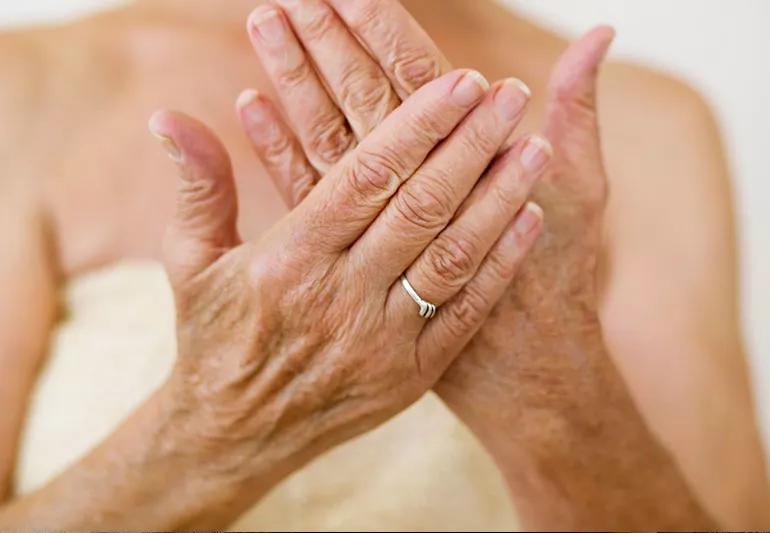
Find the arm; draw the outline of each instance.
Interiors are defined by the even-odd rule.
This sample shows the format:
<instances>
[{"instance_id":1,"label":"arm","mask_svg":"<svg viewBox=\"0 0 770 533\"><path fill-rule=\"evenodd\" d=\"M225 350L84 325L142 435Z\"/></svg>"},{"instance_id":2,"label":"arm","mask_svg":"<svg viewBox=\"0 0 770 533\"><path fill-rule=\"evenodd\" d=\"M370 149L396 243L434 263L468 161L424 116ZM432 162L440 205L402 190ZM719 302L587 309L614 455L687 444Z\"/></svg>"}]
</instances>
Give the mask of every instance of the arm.
<instances>
[{"instance_id":1,"label":"arm","mask_svg":"<svg viewBox=\"0 0 770 533\"><path fill-rule=\"evenodd\" d=\"M174 429L194 422L192 414L182 409L169 393L169 387L164 387L146 402L108 438L95 449L43 488L29 495L17 498L0 509L0 529L109 530L114 529L135 530L151 528L162 530L221 527L235 516L245 497L257 499L268 489L266 476L257 478L264 482L247 486L232 475L227 450L209 451Z\"/></svg>"},{"instance_id":2,"label":"arm","mask_svg":"<svg viewBox=\"0 0 770 533\"><path fill-rule=\"evenodd\" d=\"M572 361L555 368L553 363L544 362L540 371L536 383L519 382L517 386L527 388L512 394L506 384L491 385L482 392L472 383L458 378L444 380L438 389L442 397L476 434L495 460L507 482L522 524L526 529L553 530L714 530L717 526L695 499L674 461L649 430L632 401L604 346L600 328L595 319L587 319L582 325L554 323L546 330L530 327L515 338L526 343L530 335L537 338L540 357L547 361ZM506 352L513 360L516 351L490 338L476 339L470 350Z\"/></svg>"},{"instance_id":3,"label":"arm","mask_svg":"<svg viewBox=\"0 0 770 533\"><path fill-rule=\"evenodd\" d=\"M468 423L497 458L510 483L515 502L529 528L556 527L548 501L558 504L559 527L613 529L714 529L718 524L710 517L685 482L685 477L641 417L603 342L598 313L597 280L607 193L607 184L599 135L595 88L598 67L613 35L607 28L597 28L569 48L558 62L551 77L545 129L557 153L552 171L534 193L549 214L549 227L541 244L528 259L514 285L475 340L450 369L439 387L440 394ZM504 421L494 416L503 404L509 413ZM645 351L640 357L656 356Z\"/></svg>"},{"instance_id":4,"label":"arm","mask_svg":"<svg viewBox=\"0 0 770 533\"><path fill-rule=\"evenodd\" d=\"M3 251L0 255L0 373L0 449L0 503L11 496L13 472L15 465L17 447L29 396L48 345L48 338L56 316L57 304L57 280L53 263L49 228L37 198L16 186L6 183L2 190L3 205L0 209L0 226L3 230Z\"/></svg>"},{"instance_id":5,"label":"arm","mask_svg":"<svg viewBox=\"0 0 770 533\"><path fill-rule=\"evenodd\" d=\"M736 244L730 178L716 121L702 97L680 82L633 67L621 65L606 70L607 105L615 109L617 94L644 95L642 106L619 119L611 115L605 116L603 131L637 139L632 152L607 135L608 168L614 178L608 214L609 271L602 312L608 345L641 411L680 464L699 497L729 529L764 529L770 522L770 494L740 330ZM656 135L648 135L651 123L664 116L668 126ZM632 156L639 164L626 164Z\"/></svg>"}]
</instances>

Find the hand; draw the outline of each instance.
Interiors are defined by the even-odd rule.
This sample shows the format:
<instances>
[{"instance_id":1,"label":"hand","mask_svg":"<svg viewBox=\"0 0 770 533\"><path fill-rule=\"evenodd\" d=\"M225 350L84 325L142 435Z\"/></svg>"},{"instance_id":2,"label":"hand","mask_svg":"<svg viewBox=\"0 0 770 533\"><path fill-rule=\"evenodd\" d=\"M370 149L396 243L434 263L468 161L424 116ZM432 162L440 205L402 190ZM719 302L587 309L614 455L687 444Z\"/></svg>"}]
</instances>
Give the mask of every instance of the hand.
<instances>
[{"instance_id":1,"label":"hand","mask_svg":"<svg viewBox=\"0 0 770 533\"><path fill-rule=\"evenodd\" d=\"M513 346L544 365L536 350L547 338L561 338L569 321L569 328L598 328L594 282L606 185L599 144L594 104L594 73L612 37L609 29L600 28L575 45L562 59L554 72L546 133L558 141L558 164L548 175L548 180L536 188L544 204L560 213L558 219L548 224L549 238L539 246L539 258L528 261L528 277L509 292L510 303L500 306L497 314L483 332L497 339L497 344L470 351L456 361L438 387L452 407L470 411L465 405L472 403L480 419L484 410L496 413L501 400L506 402L522 378L529 376L523 367L520 374L512 366L518 359L508 356ZM378 65L357 42L366 42L378 58L398 57L399 48L358 23L348 14L344 21L321 0L288 1L276 0L283 10L270 3L259 7L250 17L249 31L257 56L276 89L290 124L286 124L267 98L252 91L243 94L238 105L242 123L263 163L291 207L299 203L318 181L321 159L328 166L357 144L355 131L372 129L394 106L399 94L397 79L388 73L385 62ZM440 66L445 62L425 35L414 35L414 20L404 17L397 2L384 2L396 15L379 19L385 33L397 41L406 41L424 57L433 57L424 63ZM516 310L538 327L526 332L526 346L518 346L510 324L522 324L521 318L509 316ZM334 150L317 150L323 139L343 139ZM545 147L547 142L537 137L515 144L512 152L521 155L521 146L535 141ZM353 3L340 2L338 8L349 9ZM482 347L484 336L473 344ZM543 393L537 385L534 394Z\"/></svg>"},{"instance_id":2,"label":"hand","mask_svg":"<svg viewBox=\"0 0 770 533\"><path fill-rule=\"evenodd\" d=\"M611 527L713 524L692 498L675 466L647 429L605 349L596 313L595 281L606 192L595 109L595 74L612 37L612 31L601 27L572 47L562 58L552 76L546 133L557 142L559 164L548 173L549 179L537 187L539 200L559 213L559 219L548 224L549 238L538 246L539 256L527 260L529 275L512 286L483 331L445 373L436 388L446 401L473 429L496 458L511 487L515 503L524 522L535 527ZM266 98L251 92L239 99L240 116L263 162L291 206L302 200L318 178L302 179L314 171L303 153L303 143L296 140ZM273 78L289 117L309 99L310 91L283 91L281 61L273 58ZM318 54L313 58L328 69L362 55L352 49L350 54ZM377 57L398 57L398 48L374 39ZM300 138L313 138L312 122L293 121ZM351 111L343 109L335 115L339 124L356 122ZM297 36L307 46L313 41L304 35L308 30L292 20ZM260 40L252 37L259 56L267 55ZM287 46L300 51L292 59L303 62L300 46L291 43ZM376 70L372 65L359 64L353 71ZM389 27L387 34L398 40L398 27ZM270 142L253 134L270 130ZM360 27L356 34L361 41L368 42ZM353 92L343 84L336 93ZM335 21L323 17L326 30ZM282 33L290 42L294 35L287 30ZM432 49L425 36L422 50ZM663 509L659 503L663 499L671 504ZM324 86L315 77L312 86ZM404 24L407 35L413 26ZM285 23L279 14L273 19ZM325 78L326 86L336 86ZM380 24L389 25L385 16Z\"/></svg>"},{"instance_id":3,"label":"hand","mask_svg":"<svg viewBox=\"0 0 770 533\"><path fill-rule=\"evenodd\" d=\"M410 94L449 69L448 63L421 28L397 1L278 0L260 5L249 17L248 32L261 66L270 80L287 119L286 124L267 98L258 96L254 91L245 92L239 101L244 126L260 159L286 201L292 207L299 203L323 174L377 126Z\"/></svg>"},{"instance_id":4,"label":"hand","mask_svg":"<svg viewBox=\"0 0 770 533\"><path fill-rule=\"evenodd\" d=\"M525 416L546 406L561 412L580 402L602 401L606 391L592 387L585 375L590 363L602 366L612 365L608 359L576 366L560 357L548 356L553 344L562 345L575 335L601 339L596 286L597 268L602 240L602 219L606 203L607 179L603 165L597 118L595 89L598 67L613 37L612 29L600 27L573 44L556 65L551 79L544 132L554 145L554 163L534 190L534 197L550 213L544 235L522 268L522 272L478 335L447 373L439 386L442 395L453 408L466 412L469 422L498 414L500 401L504 400L511 410L507 416Z\"/></svg>"},{"instance_id":5,"label":"hand","mask_svg":"<svg viewBox=\"0 0 770 533\"><path fill-rule=\"evenodd\" d=\"M604 344L598 313L597 275L602 243L602 222L607 196L607 178L603 167L596 106L596 79L599 65L614 36L613 30L600 26L571 46L557 64L551 78L544 131L554 145L554 161L533 194L550 215L543 237L523 263L519 274L478 334L442 377L436 389L449 406L472 428L496 460L508 482L524 526L537 529L713 529L717 526L693 495L673 459L652 434L637 409Z\"/></svg>"},{"instance_id":6,"label":"hand","mask_svg":"<svg viewBox=\"0 0 770 533\"><path fill-rule=\"evenodd\" d=\"M520 119L527 99L516 84L501 82L490 88L477 72L454 71L421 88L337 164L333 166L299 206L257 242L241 243L235 228L236 198L228 158L220 143L202 126L179 114L163 112L153 117L151 126L178 163L182 174L178 213L169 230L166 262L177 305L179 359L168 386L179 410L190 418L174 426L188 446L212 450L216 474L241 477L246 484L278 479L327 448L367 430L403 409L432 386L480 325L513 276L516 266L536 237L541 223L539 210L523 207L530 189L549 156L531 157L536 166L521 167L512 152L485 170ZM398 281L403 272L424 298L442 307L435 318L426 323ZM257 489L241 491L251 504ZM534 144L524 150L530 153L540 148Z\"/></svg>"}]
</instances>

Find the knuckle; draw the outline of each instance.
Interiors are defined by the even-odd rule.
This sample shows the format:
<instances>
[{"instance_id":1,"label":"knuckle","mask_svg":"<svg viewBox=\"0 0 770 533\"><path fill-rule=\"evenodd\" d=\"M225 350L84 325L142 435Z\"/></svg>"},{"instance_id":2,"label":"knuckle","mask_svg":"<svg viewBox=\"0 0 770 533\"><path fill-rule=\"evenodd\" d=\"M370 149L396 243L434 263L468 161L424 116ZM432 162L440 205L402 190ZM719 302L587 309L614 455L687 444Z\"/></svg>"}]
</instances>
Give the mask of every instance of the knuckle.
<instances>
[{"instance_id":1,"label":"knuckle","mask_svg":"<svg viewBox=\"0 0 770 533\"><path fill-rule=\"evenodd\" d=\"M403 52L395 61L394 66L394 74L401 87L410 94L429 82L437 78L440 74L441 68L437 59L428 50L412 50L407 52Z\"/></svg>"},{"instance_id":2,"label":"knuckle","mask_svg":"<svg viewBox=\"0 0 770 533\"><path fill-rule=\"evenodd\" d=\"M433 109L414 114L407 122L410 126L410 137L427 146L431 146L435 144L444 137L446 126L440 109Z\"/></svg>"},{"instance_id":3,"label":"knuckle","mask_svg":"<svg viewBox=\"0 0 770 533\"><path fill-rule=\"evenodd\" d=\"M498 207L502 213L510 213L512 207L518 206L523 203L525 192L522 183L523 170L518 163L511 163L503 170L507 175L505 178L497 180L492 189L492 194L496 201Z\"/></svg>"},{"instance_id":4,"label":"knuckle","mask_svg":"<svg viewBox=\"0 0 770 533\"><path fill-rule=\"evenodd\" d=\"M313 188L315 184L314 175L310 168L307 168L296 174L295 173L295 178L291 181L289 186L290 188L289 192L292 203L295 205L307 196Z\"/></svg>"},{"instance_id":5,"label":"knuckle","mask_svg":"<svg viewBox=\"0 0 770 533\"><path fill-rule=\"evenodd\" d=\"M355 29L363 29L370 28L375 25L379 25L382 16L383 8L381 4L381 0L357 0L349 3L351 9L350 16L351 26Z\"/></svg>"},{"instance_id":6,"label":"knuckle","mask_svg":"<svg viewBox=\"0 0 770 533\"><path fill-rule=\"evenodd\" d=\"M518 268L518 261L514 258L498 253L491 253L488 257L487 263L491 272L491 274L499 280L510 282L515 276Z\"/></svg>"},{"instance_id":7,"label":"knuckle","mask_svg":"<svg viewBox=\"0 0 770 533\"><path fill-rule=\"evenodd\" d=\"M320 2L311 6L303 6L302 9L309 11L302 18L302 23L301 32L304 39L308 41L316 41L321 39L331 31L338 23L336 15L332 9L324 2ZM300 14L304 13L300 10Z\"/></svg>"},{"instance_id":8,"label":"knuckle","mask_svg":"<svg viewBox=\"0 0 770 533\"><path fill-rule=\"evenodd\" d=\"M467 124L467 130L459 138L466 153L477 154L483 157L487 157L496 153L500 146L500 135L495 132L492 127L485 122L477 122Z\"/></svg>"},{"instance_id":9,"label":"knuckle","mask_svg":"<svg viewBox=\"0 0 770 533\"><path fill-rule=\"evenodd\" d=\"M442 228L451 217L453 213L452 195L445 181L439 180L422 180L418 179L409 182L408 186L404 187L394 201L394 206L401 217L413 225L432 231Z\"/></svg>"},{"instance_id":10,"label":"knuckle","mask_svg":"<svg viewBox=\"0 0 770 533\"><path fill-rule=\"evenodd\" d=\"M352 136L343 117L337 113L330 113L317 116L309 128L308 134L310 139L309 144L310 152L318 156L324 163L333 164L337 162L345 153L350 148L352 141Z\"/></svg>"},{"instance_id":11,"label":"knuckle","mask_svg":"<svg viewBox=\"0 0 770 533\"><path fill-rule=\"evenodd\" d=\"M224 179L218 177L198 176L191 176L186 179L180 181L178 209L183 215L192 215L199 211L206 211L208 207L208 203L222 195Z\"/></svg>"},{"instance_id":12,"label":"knuckle","mask_svg":"<svg viewBox=\"0 0 770 533\"><path fill-rule=\"evenodd\" d=\"M287 66L278 74L276 80L277 84L280 89L291 89L301 85L309 80L314 74L312 67L307 59L303 54L301 58L295 65Z\"/></svg>"},{"instance_id":13,"label":"knuckle","mask_svg":"<svg viewBox=\"0 0 770 533\"><path fill-rule=\"evenodd\" d=\"M368 151L361 149L355 158L350 174L353 186L362 196L367 197L380 193L390 194L395 185L399 182L400 169L402 166L397 156L387 150L376 152Z\"/></svg>"},{"instance_id":14,"label":"knuckle","mask_svg":"<svg viewBox=\"0 0 770 533\"><path fill-rule=\"evenodd\" d=\"M478 248L473 239L453 237L443 234L426 250L427 265L438 283L443 286L456 289L466 284L475 270Z\"/></svg>"},{"instance_id":15,"label":"knuckle","mask_svg":"<svg viewBox=\"0 0 770 533\"><path fill-rule=\"evenodd\" d=\"M292 150L292 143L290 137L279 131L269 131L264 137L260 138L260 143L258 150L260 157L266 165L273 167L278 165L285 160Z\"/></svg>"},{"instance_id":16,"label":"knuckle","mask_svg":"<svg viewBox=\"0 0 770 533\"><path fill-rule=\"evenodd\" d=\"M445 310L446 314L446 319L453 330L457 332L469 333L475 330L482 322L490 305L489 299L478 291L470 287L466 287Z\"/></svg>"},{"instance_id":17,"label":"knuckle","mask_svg":"<svg viewBox=\"0 0 770 533\"><path fill-rule=\"evenodd\" d=\"M343 108L355 114L376 114L384 118L390 98L390 85L381 72L372 65L362 66L356 65L343 72L341 83L342 89L341 100Z\"/></svg>"}]
</instances>

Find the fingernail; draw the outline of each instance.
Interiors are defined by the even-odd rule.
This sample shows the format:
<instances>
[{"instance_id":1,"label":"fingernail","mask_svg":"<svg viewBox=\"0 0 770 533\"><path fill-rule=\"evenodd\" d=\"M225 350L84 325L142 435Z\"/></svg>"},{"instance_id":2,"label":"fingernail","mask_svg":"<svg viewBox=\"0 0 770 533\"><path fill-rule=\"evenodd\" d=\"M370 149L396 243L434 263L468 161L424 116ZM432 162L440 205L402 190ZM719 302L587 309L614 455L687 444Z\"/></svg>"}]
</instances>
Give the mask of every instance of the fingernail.
<instances>
[{"instance_id":1,"label":"fingernail","mask_svg":"<svg viewBox=\"0 0 770 533\"><path fill-rule=\"evenodd\" d=\"M236 109L241 110L257 100L259 96L259 92L253 89L247 89L242 91L237 99L236 104Z\"/></svg>"},{"instance_id":2,"label":"fingernail","mask_svg":"<svg viewBox=\"0 0 770 533\"><path fill-rule=\"evenodd\" d=\"M282 42L285 36L285 28L278 11L270 8L269 10L256 13L252 15L251 22L252 28L254 28L259 36L266 41L277 43Z\"/></svg>"},{"instance_id":3,"label":"fingernail","mask_svg":"<svg viewBox=\"0 0 770 533\"><path fill-rule=\"evenodd\" d=\"M160 141L161 145L171 159L178 163L182 161L183 157L181 151L173 139L155 130L152 120L149 126L150 133Z\"/></svg>"},{"instance_id":4,"label":"fingernail","mask_svg":"<svg viewBox=\"0 0 770 533\"><path fill-rule=\"evenodd\" d=\"M521 153L520 160L523 167L531 174L536 174L540 172L550 160L553 154L553 150L549 141L542 137L537 135L533 135L527 140L526 144Z\"/></svg>"},{"instance_id":5,"label":"fingernail","mask_svg":"<svg viewBox=\"0 0 770 533\"><path fill-rule=\"evenodd\" d=\"M478 72L473 70L467 72L456 84L452 92L456 102L462 106L469 106L477 102L489 88L489 84L485 77Z\"/></svg>"},{"instance_id":6,"label":"fingernail","mask_svg":"<svg viewBox=\"0 0 770 533\"><path fill-rule=\"evenodd\" d=\"M514 231L520 236L524 236L529 234L539 226L543 219L543 212L539 205L532 202L528 202L518 215L514 223Z\"/></svg>"},{"instance_id":7,"label":"fingernail","mask_svg":"<svg viewBox=\"0 0 770 533\"><path fill-rule=\"evenodd\" d=\"M507 119L512 120L516 119L521 113L530 97L531 93L528 87L520 80L514 78L510 78L501 83L495 94L494 100L497 108Z\"/></svg>"}]
</instances>

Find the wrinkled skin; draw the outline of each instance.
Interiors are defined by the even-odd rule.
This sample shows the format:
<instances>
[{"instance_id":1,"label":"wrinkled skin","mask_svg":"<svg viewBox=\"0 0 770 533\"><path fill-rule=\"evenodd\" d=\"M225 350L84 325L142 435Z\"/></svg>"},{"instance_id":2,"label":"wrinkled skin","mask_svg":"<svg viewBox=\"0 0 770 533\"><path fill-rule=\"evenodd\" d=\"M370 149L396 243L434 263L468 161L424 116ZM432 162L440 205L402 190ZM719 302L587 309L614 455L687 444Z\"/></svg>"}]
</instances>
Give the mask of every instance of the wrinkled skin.
<instances>
[{"instance_id":1,"label":"wrinkled skin","mask_svg":"<svg viewBox=\"0 0 770 533\"><path fill-rule=\"evenodd\" d=\"M536 188L533 197L551 214L543 237L521 274L475 339L443 377L437 389L455 410L474 413L467 422L473 427L488 414L497 414L501 402L514 413L528 409L528 399L559 398L568 404L583 396L576 385L582 380L560 361L544 356L549 340L558 340L574 329L586 330L601 339L596 286L607 185L600 144L595 94L598 67L614 35L611 29L601 27L585 36L565 53L552 74L544 132L555 148L555 161ZM301 202L323 169L313 145L303 140L317 137L319 119L310 112L324 108L323 117L336 116L337 136L354 145L357 131L368 131L393 109L400 93L398 80L390 76L391 84L382 88L387 76L344 32L340 21L323 22L323 35L307 21L328 18L321 2L277 2L286 10L277 13L270 3L259 7L252 15L249 27L254 49L265 70L271 77L291 126L285 123L266 98L244 92L239 107L243 125L258 155L291 206ZM268 18L275 24L291 25L297 34L296 41L285 28L279 43L264 38L258 27ZM357 91L377 96L378 105L352 107L343 96L353 92L351 78ZM305 55L313 56L324 80L323 84L312 75L291 76L313 60ZM328 60L331 48L349 50L337 61ZM405 30L404 41L418 41L419 37ZM447 63L436 50L436 66ZM343 114L348 120L352 131L344 131ZM343 77L335 74L340 71L359 75ZM551 390L553 383L561 383L563 390ZM322 90L329 86L329 96Z\"/></svg>"},{"instance_id":2,"label":"wrinkled skin","mask_svg":"<svg viewBox=\"0 0 770 533\"><path fill-rule=\"evenodd\" d=\"M332 167L300 206L256 242L241 243L234 226L235 197L226 154L216 139L201 125L181 115L165 112L154 116L150 126L182 168L180 209L167 238L167 266L176 298L180 357L170 383L183 410L200 413L184 430L195 440L217 447L230 455L243 456L243 472L263 472L267 465L289 463L293 470L305 458L369 429L406 407L432 386L478 327L515 272L515 266L538 233L540 210L521 207L542 165L528 173L518 163L518 150L498 160L474 190L476 182L520 118L527 98L516 84L499 83L485 95L485 81L474 72L461 76L461 70L426 85L354 150ZM435 320L426 323L397 280L404 270L431 302L444 306ZM475 143L477 122L498 116L485 143ZM474 86L473 102L453 103L454 91L465 82ZM448 138L418 167L438 141ZM453 184L441 184L451 174ZM208 184L204 176L219 176ZM451 220L462 202L462 212Z\"/></svg>"},{"instance_id":3,"label":"wrinkled skin","mask_svg":"<svg viewBox=\"0 0 770 533\"><path fill-rule=\"evenodd\" d=\"M244 242L236 230L237 198L230 160L224 146L208 128L184 114L164 111L154 114L149 127L178 166L180 178L176 213L168 227L164 255L177 309L178 359L172 374L158 392L97 449L39 491L17 499L0 510L0 527L134 529L152 525L158 529L224 527L284 477L322 452L385 421L429 390L476 332L515 274L518 265L541 231L543 211L526 200L551 157L550 145L538 136L526 136L509 149L503 147L523 115L529 97L519 84L504 80L491 86L478 72L459 69L424 85L343 158L332 165L302 203L257 240ZM426 321L399 281L404 272L425 299L441 307L436 317ZM180 484L187 497L177 497Z\"/></svg>"},{"instance_id":4,"label":"wrinkled skin","mask_svg":"<svg viewBox=\"0 0 770 533\"><path fill-rule=\"evenodd\" d=\"M565 53L552 73L544 132L553 143L554 161L532 195L554 216L532 255L525 260L521 277L512 284L478 334L437 383L436 390L477 435L496 460L509 485L523 525L537 529L583 528L712 527L713 523L690 494L671 459L650 434L604 346L598 314L597 271L602 241L602 220L606 206L607 184L599 137L595 90L598 67L614 35L611 29L600 27L586 35ZM255 150L290 205L301 203L321 170L305 138L313 138L313 118L303 117L303 110L332 107L335 98L352 129L343 136L350 139L363 124L376 123L376 112L366 120L349 112L341 95L348 93L327 62L315 57L325 84L305 74L298 84L292 75L292 91L284 90L286 74L311 61L290 37L281 44L291 52L279 57L270 57L283 50L254 31L274 7L257 8L249 25L255 50L274 83L291 125L286 124L267 99L249 91L238 100L241 119ZM321 44L342 31L327 21L324 39L306 28L293 2L280 2L309 55L330 57ZM341 63L367 62L350 42ZM337 66L347 71L369 72L376 67ZM395 89L374 110L389 109ZM371 87L379 87L378 75L366 77ZM661 510L659 498L665 498L671 505ZM282 16L273 14L270 19L278 22ZM329 87L329 98L319 89Z\"/></svg>"},{"instance_id":5,"label":"wrinkled skin","mask_svg":"<svg viewBox=\"0 0 770 533\"><path fill-rule=\"evenodd\" d=\"M550 342L558 342L570 332L584 331L601 339L598 311L597 281L602 241L602 221L607 198L607 179L602 158L594 87L597 66L613 35L605 29L597 29L567 51L553 74L544 131L556 150L553 164L533 193L549 215L543 237L523 267L521 273L473 342L445 376L442 389L450 404L462 406L464 393L487 399L489 412L494 412L496 402L502 397L508 399L506 405L514 411L524 413L529 408L546 406L558 409L578 401L600 400L580 389L583 362L565 361L548 356Z\"/></svg>"}]
</instances>

